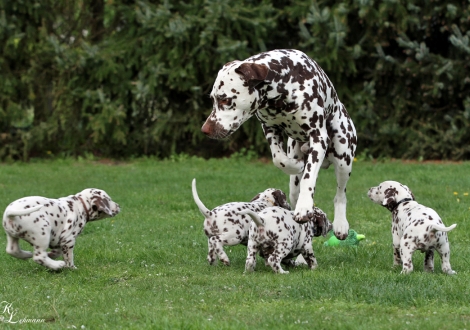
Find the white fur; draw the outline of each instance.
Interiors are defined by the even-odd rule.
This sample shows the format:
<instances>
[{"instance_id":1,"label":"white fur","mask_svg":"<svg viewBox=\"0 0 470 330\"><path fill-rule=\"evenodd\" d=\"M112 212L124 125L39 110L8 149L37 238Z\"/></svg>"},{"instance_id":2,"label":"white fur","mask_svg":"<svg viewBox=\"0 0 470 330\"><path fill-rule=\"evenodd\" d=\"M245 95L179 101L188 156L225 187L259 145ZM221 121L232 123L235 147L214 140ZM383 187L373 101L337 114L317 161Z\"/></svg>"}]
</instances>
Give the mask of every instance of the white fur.
<instances>
[{"instance_id":1,"label":"white fur","mask_svg":"<svg viewBox=\"0 0 470 330\"><path fill-rule=\"evenodd\" d=\"M290 210L286 195L281 190L270 188L254 197L251 202L235 202L222 205L210 210L205 206L199 198L196 188L196 180L193 178L192 185L193 198L204 218L204 231L208 239L208 254L207 259L210 265L214 265L218 257L223 264L230 265L229 259L224 250L224 246L231 246L239 244L246 245L248 240L248 234L250 221L248 217L242 214L241 211L246 209L258 212L270 206L280 206Z\"/></svg>"},{"instance_id":2,"label":"white fur","mask_svg":"<svg viewBox=\"0 0 470 330\"><path fill-rule=\"evenodd\" d=\"M315 269L317 264L312 245L312 240L315 233L315 225L313 220L303 223L298 223L294 220L294 216L293 212L277 207L270 207L258 213L248 210L242 211L241 214L245 214L250 216L252 220L250 227L245 271L250 272L254 271L256 264L256 256L258 252L265 259L265 263L271 267L275 273L285 274L290 273L281 267L281 263L291 266L306 262L310 269ZM319 209L315 207L315 220L321 219L327 227L332 227L324 213ZM295 262L294 259L301 254L300 262Z\"/></svg>"},{"instance_id":3,"label":"white fur","mask_svg":"<svg viewBox=\"0 0 470 330\"><path fill-rule=\"evenodd\" d=\"M6 209L3 216L3 226L7 235L7 243L6 250L8 254L20 259L33 258L34 261L51 269L56 270L64 267L75 268L73 254L76 238L82 231L87 222L114 216L120 212L120 208L103 190L95 189L86 189L76 195L55 199L37 196L24 197L11 203ZM19 239L23 239L31 244L34 249L34 253L22 250L19 245ZM65 261L58 261L50 259L58 257L63 254ZM48 254L48 248L53 248Z\"/></svg>"},{"instance_id":4,"label":"white fur","mask_svg":"<svg viewBox=\"0 0 470 330\"><path fill-rule=\"evenodd\" d=\"M379 186L370 188L368 192L368 196L372 201L389 209L392 213L392 233L394 252L394 266L402 265L402 273L410 273L413 269L412 256L415 251L419 250L426 253L424 264L424 270L430 272L434 272L434 249L438 252L442 260L441 267L443 272L450 275L457 274L452 269L450 263L450 247L448 239L447 232L455 228L457 224L445 227L440 217L433 209L424 206L416 202L414 196L408 187L396 181L384 181Z\"/></svg>"}]
</instances>

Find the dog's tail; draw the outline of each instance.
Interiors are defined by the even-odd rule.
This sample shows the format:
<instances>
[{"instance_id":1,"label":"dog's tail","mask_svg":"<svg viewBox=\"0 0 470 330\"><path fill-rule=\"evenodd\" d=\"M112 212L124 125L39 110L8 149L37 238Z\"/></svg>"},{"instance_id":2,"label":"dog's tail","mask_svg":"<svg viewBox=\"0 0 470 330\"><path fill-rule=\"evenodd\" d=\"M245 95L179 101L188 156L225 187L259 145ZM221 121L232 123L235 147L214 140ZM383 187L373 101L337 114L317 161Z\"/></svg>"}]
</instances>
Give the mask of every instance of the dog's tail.
<instances>
[{"instance_id":1,"label":"dog's tail","mask_svg":"<svg viewBox=\"0 0 470 330\"><path fill-rule=\"evenodd\" d=\"M208 209L206 207L199 198L197 193L196 186L196 179L193 179L192 184L192 190L193 198L200 211L205 217L209 217L211 213L212 212Z\"/></svg>"},{"instance_id":2,"label":"dog's tail","mask_svg":"<svg viewBox=\"0 0 470 330\"><path fill-rule=\"evenodd\" d=\"M5 210L5 215L6 217L23 216L33 213L39 210L44 206L42 205L38 205L30 208L23 209L19 209L7 208L6 212Z\"/></svg>"},{"instance_id":3,"label":"dog's tail","mask_svg":"<svg viewBox=\"0 0 470 330\"><path fill-rule=\"evenodd\" d=\"M263 227L264 227L264 223L263 222L257 213L250 210L244 210L239 212L237 212L241 215L246 215L250 216L255 223L258 228Z\"/></svg>"},{"instance_id":4,"label":"dog's tail","mask_svg":"<svg viewBox=\"0 0 470 330\"><path fill-rule=\"evenodd\" d=\"M436 232L437 231L449 232L450 231L454 229L457 225L458 224L454 224L448 227L436 225L432 225L432 231Z\"/></svg>"}]
</instances>

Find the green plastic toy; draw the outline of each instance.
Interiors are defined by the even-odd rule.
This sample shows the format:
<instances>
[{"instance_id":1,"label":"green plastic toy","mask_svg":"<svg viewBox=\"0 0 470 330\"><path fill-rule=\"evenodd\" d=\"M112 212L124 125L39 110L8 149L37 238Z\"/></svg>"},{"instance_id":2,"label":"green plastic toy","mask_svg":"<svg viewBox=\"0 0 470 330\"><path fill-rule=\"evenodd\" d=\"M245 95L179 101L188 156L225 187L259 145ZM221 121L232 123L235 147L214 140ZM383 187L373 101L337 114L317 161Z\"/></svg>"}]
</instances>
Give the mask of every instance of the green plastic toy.
<instances>
[{"instance_id":1,"label":"green plastic toy","mask_svg":"<svg viewBox=\"0 0 470 330\"><path fill-rule=\"evenodd\" d=\"M365 235L360 234L356 234L358 233L352 229L350 229L347 238L344 240L340 240L336 238L333 232L333 231L328 232L327 237L329 237L327 241L323 242L325 246L358 246L360 241L364 239L365 239Z\"/></svg>"}]
</instances>

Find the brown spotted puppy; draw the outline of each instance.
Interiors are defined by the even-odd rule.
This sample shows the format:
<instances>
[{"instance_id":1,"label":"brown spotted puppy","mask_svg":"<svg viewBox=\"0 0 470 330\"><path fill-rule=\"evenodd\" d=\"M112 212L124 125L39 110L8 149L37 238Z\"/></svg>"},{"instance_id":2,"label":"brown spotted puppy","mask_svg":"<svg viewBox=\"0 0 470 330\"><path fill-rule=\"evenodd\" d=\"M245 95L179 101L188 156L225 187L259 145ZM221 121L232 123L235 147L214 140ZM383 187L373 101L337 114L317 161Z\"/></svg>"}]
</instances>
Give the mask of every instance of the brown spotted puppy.
<instances>
[{"instance_id":1,"label":"brown spotted puppy","mask_svg":"<svg viewBox=\"0 0 470 330\"><path fill-rule=\"evenodd\" d=\"M6 209L3 216L3 226L7 235L7 253L19 259L33 258L34 261L51 269L56 270L64 267L75 268L73 251L77 237L82 231L87 222L99 220L117 215L120 211L119 205L111 200L107 193L98 189L86 189L77 194L57 199L51 199L38 196L25 197L11 203ZM34 253L21 250L18 239L24 239L34 247ZM63 253L64 261L51 260L59 256ZM48 248L54 249L50 252L47 252Z\"/></svg>"},{"instance_id":2,"label":"brown spotted puppy","mask_svg":"<svg viewBox=\"0 0 470 330\"><path fill-rule=\"evenodd\" d=\"M246 246L248 239L248 233L251 220L246 216L241 214L241 211L248 210L258 212L268 207L277 206L290 210L286 195L280 190L270 188L257 195L249 202L235 202L222 205L217 207L212 210L207 209L199 198L196 189L196 179L192 180L192 190L194 201L205 218L204 223L204 231L208 239L208 254L207 259L210 265L214 265L218 257L223 264L230 265L229 259L224 250L224 246L231 246L241 244Z\"/></svg>"},{"instance_id":3,"label":"brown spotted puppy","mask_svg":"<svg viewBox=\"0 0 470 330\"><path fill-rule=\"evenodd\" d=\"M396 181L384 181L379 186L370 188L368 192L368 197L375 203L382 205L392 212L392 232L394 252L394 266L402 265L402 273L409 273L413 270L412 257L414 251L419 250L426 253L424 264L424 270L430 272L434 272L434 249L438 252L442 261L442 272L451 275L457 273L451 269L450 260L450 249L447 232L455 228L457 224L445 227L440 217L433 209L424 206L416 202L414 196L408 187Z\"/></svg>"},{"instance_id":4,"label":"brown spotted puppy","mask_svg":"<svg viewBox=\"0 0 470 330\"><path fill-rule=\"evenodd\" d=\"M233 61L226 64L219 71L210 95L213 102L213 110L202 127L202 132L211 138L218 139L226 138L238 129L247 120L254 114L261 123L267 141L270 147L274 165L290 176L290 202L295 211L295 221L306 222L314 217L314 201L315 187L320 168L327 168L333 163L336 177L336 194L334 200L334 234L342 240L348 236L349 225L346 215L346 186L350 176L357 143L355 127L344 105L339 99L334 87L326 74L318 64L304 53L293 49L277 49L252 56L242 61ZM288 135L287 150L284 150L283 137ZM302 152L301 147L306 144L308 145Z\"/></svg>"},{"instance_id":5,"label":"brown spotted puppy","mask_svg":"<svg viewBox=\"0 0 470 330\"><path fill-rule=\"evenodd\" d=\"M258 252L265 259L265 263L271 267L275 273L286 274L290 272L282 270L281 263L291 266L295 266L294 258L301 254L307 263L310 269L316 269L317 263L312 246L312 242L313 236L325 235L333 227L323 211L315 207L315 219L304 223L297 223L294 219L294 212L277 207L270 207L258 213L248 210L241 212L248 215L252 218L247 249L248 247L245 271L250 272L254 271L256 264L256 256Z\"/></svg>"}]
</instances>

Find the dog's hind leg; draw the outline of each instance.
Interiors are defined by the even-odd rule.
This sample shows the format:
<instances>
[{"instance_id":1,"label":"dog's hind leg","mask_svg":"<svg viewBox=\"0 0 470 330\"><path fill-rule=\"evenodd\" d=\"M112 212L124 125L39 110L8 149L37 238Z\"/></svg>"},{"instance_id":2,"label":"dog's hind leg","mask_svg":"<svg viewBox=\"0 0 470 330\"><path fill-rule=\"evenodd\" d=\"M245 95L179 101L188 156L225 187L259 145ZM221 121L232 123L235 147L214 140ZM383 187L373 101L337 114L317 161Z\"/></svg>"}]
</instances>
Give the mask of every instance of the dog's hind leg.
<instances>
[{"instance_id":1,"label":"dog's hind leg","mask_svg":"<svg viewBox=\"0 0 470 330\"><path fill-rule=\"evenodd\" d=\"M49 246L50 239L50 235L46 233L40 235L36 233L32 233L31 236L32 240L31 241L34 247L33 260L37 263L53 270L58 270L66 266L66 261L56 261L52 259L48 256L47 250Z\"/></svg>"},{"instance_id":2,"label":"dog's hind leg","mask_svg":"<svg viewBox=\"0 0 470 330\"><path fill-rule=\"evenodd\" d=\"M416 244L414 243L410 240L402 240L400 243L400 251L402 263L402 270L401 274L407 274L412 272L413 270L412 256L414 252L417 248Z\"/></svg>"},{"instance_id":3,"label":"dog's hind leg","mask_svg":"<svg viewBox=\"0 0 470 330\"><path fill-rule=\"evenodd\" d=\"M436 249L439 254L441 258L441 266L443 273L450 275L454 275L458 273L453 270L452 269L450 263L450 250L449 245L448 243L441 246L441 249Z\"/></svg>"},{"instance_id":4,"label":"dog's hind leg","mask_svg":"<svg viewBox=\"0 0 470 330\"><path fill-rule=\"evenodd\" d=\"M283 274L287 274L290 272L288 271L284 271L282 267L281 266L281 259L276 253L272 253L267 260L268 263L275 273Z\"/></svg>"},{"instance_id":5,"label":"dog's hind leg","mask_svg":"<svg viewBox=\"0 0 470 330\"><path fill-rule=\"evenodd\" d=\"M21 259L27 259L32 257L33 255L31 252L22 250L19 245L19 238L13 237L8 234L7 235L7 239L6 252L12 256Z\"/></svg>"},{"instance_id":6,"label":"dog's hind leg","mask_svg":"<svg viewBox=\"0 0 470 330\"><path fill-rule=\"evenodd\" d=\"M429 272L434 272L434 252L433 250L429 250L425 252L424 267L424 271Z\"/></svg>"}]
</instances>

